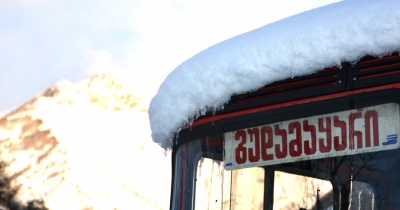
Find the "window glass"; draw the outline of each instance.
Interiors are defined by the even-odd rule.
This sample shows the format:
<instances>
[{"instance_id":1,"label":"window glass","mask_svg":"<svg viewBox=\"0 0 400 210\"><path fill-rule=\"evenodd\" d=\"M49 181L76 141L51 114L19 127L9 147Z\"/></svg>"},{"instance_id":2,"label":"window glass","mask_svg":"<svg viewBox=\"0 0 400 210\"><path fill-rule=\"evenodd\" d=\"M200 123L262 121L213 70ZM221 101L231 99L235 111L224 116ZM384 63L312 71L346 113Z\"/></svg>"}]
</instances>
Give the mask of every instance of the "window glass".
<instances>
[{"instance_id":1,"label":"window glass","mask_svg":"<svg viewBox=\"0 0 400 210\"><path fill-rule=\"evenodd\" d=\"M198 210L208 209L237 210L241 209L256 210L263 208L264 184L264 168L255 168L241 169L232 171L228 171L223 168L223 162L214 160L207 158L202 158L198 163L196 174L195 201L195 209Z\"/></svg>"},{"instance_id":2,"label":"window glass","mask_svg":"<svg viewBox=\"0 0 400 210\"><path fill-rule=\"evenodd\" d=\"M349 196L349 204L350 202L349 209L352 210L370 210L374 209L375 201L375 196L374 191L371 185L367 183L357 181L353 181L351 184L351 190Z\"/></svg>"},{"instance_id":3,"label":"window glass","mask_svg":"<svg viewBox=\"0 0 400 210\"><path fill-rule=\"evenodd\" d=\"M264 177L265 173L263 168L254 167L256 168L250 168L234 170L232 172L232 182L231 205L231 210L236 210L243 209L254 210L263 209L264 189Z\"/></svg>"},{"instance_id":4,"label":"window glass","mask_svg":"<svg viewBox=\"0 0 400 210\"><path fill-rule=\"evenodd\" d=\"M317 209L322 210L328 210L333 209L333 187L330 181L328 181L316 178L305 176L277 171L275 171L274 186L274 201L273 209L276 210L284 209L293 210Z\"/></svg>"},{"instance_id":5,"label":"window glass","mask_svg":"<svg viewBox=\"0 0 400 210\"><path fill-rule=\"evenodd\" d=\"M229 209L230 189L230 185L231 175L230 171L223 169L222 161L218 161L207 158L203 158L199 160L197 168L196 178L195 197L195 210L212 209Z\"/></svg>"}]
</instances>

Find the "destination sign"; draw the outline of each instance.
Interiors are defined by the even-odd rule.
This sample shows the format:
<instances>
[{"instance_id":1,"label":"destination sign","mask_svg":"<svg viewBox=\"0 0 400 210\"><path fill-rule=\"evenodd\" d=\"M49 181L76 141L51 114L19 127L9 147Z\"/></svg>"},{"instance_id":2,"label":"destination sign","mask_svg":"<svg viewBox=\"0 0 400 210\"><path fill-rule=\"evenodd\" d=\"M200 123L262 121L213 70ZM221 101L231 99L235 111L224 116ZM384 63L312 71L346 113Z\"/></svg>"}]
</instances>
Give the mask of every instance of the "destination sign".
<instances>
[{"instance_id":1,"label":"destination sign","mask_svg":"<svg viewBox=\"0 0 400 210\"><path fill-rule=\"evenodd\" d=\"M399 148L400 145L398 139L400 128L399 104L394 103L389 103L375 106L339 112L303 118L291 120L248 128L225 133L225 167L227 170L257 166L262 166L306 160L315 159L354 154L387 150Z\"/></svg>"}]
</instances>

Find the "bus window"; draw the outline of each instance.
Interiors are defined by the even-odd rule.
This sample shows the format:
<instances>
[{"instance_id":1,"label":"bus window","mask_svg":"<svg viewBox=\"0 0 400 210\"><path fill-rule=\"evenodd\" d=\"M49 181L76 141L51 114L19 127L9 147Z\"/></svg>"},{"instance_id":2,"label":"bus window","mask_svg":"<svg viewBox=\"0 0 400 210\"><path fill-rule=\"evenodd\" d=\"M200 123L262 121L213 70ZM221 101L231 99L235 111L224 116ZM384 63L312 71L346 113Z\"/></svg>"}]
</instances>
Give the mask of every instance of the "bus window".
<instances>
[{"instance_id":1,"label":"bus window","mask_svg":"<svg viewBox=\"0 0 400 210\"><path fill-rule=\"evenodd\" d=\"M213 160L209 158L201 158L198 163L196 175L195 200L195 210L210 209L229 209L230 190L231 180L231 172L224 169L223 170L222 161Z\"/></svg>"},{"instance_id":2,"label":"bus window","mask_svg":"<svg viewBox=\"0 0 400 210\"><path fill-rule=\"evenodd\" d=\"M234 170L232 172L232 181L231 204L231 210L235 210L244 209L254 210L263 209L264 189L264 175L265 173L263 168L255 167L254 168L250 168Z\"/></svg>"},{"instance_id":3,"label":"bus window","mask_svg":"<svg viewBox=\"0 0 400 210\"><path fill-rule=\"evenodd\" d=\"M206 158L202 158L198 163L196 175L195 200L195 210L210 209L237 210L242 209L257 210L263 208L264 182L264 168L253 168L241 169L230 171L223 169L223 162Z\"/></svg>"},{"instance_id":4,"label":"bus window","mask_svg":"<svg viewBox=\"0 0 400 210\"><path fill-rule=\"evenodd\" d=\"M275 171L274 186L274 210L286 209L290 210L309 209L315 209L324 210L333 209L333 203L334 201L332 192L333 188L331 182L321 179L294 174L277 171Z\"/></svg>"},{"instance_id":5,"label":"bus window","mask_svg":"<svg viewBox=\"0 0 400 210\"><path fill-rule=\"evenodd\" d=\"M366 210L370 210L374 209L375 200L375 196L373 188L370 184L363 182L357 181L353 181L351 184L351 191L349 197L349 202L350 204L349 209L352 210L357 210L361 209Z\"/></svg>"}]
</instances>

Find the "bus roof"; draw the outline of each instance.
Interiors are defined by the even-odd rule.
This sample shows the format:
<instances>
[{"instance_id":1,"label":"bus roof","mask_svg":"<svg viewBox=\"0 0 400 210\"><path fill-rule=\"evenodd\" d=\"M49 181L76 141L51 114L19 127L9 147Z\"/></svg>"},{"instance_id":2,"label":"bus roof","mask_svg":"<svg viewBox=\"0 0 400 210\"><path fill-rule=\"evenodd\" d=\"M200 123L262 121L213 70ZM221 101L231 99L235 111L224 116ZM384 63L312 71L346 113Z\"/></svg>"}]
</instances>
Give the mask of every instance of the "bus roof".
<instances>
[{"instance_id":1,"label":"bus roof","mask_svg":"<svg viewBox=\"0 0 400 210\"><path fill-rule=\"evenodd\" d=\"M295 15L229 39L213 46L199 53L178 66L165 80L152 100L149 109L149 114L153 140L165 149L171 149L173 136L184 126L203 114L210 108L221 108L229 100L232 95L253 91L275 81L297 76L307 75L328 67L339 66L344 62L356 62L365 55L382 56L400 51L400 0L346 0Z\"/></svg>"}]
</instances>

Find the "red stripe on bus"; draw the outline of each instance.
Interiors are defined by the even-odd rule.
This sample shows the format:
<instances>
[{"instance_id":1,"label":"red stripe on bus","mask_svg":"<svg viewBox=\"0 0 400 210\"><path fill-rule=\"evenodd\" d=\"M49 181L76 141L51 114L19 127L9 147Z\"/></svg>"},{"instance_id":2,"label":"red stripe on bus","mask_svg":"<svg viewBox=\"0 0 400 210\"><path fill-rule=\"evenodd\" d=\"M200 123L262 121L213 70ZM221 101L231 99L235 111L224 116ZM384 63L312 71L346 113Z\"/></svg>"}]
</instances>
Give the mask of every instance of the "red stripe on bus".
<instances>
[{"instance_id":1,"label":"red stripe on bus","mask_svg":"<svg viewBox=\"0 0 400 210\"><path fill-rule=\"evenodd\" d=\"M257 112L264 111L271 109L286 107L299 104L303 104L309 102L319 101L329 99L361 93L366 92L370 92L380 90L389 89L393 88L400 89L400 83L394 84L386 85L358 90L355 90L321 96L292 101L265 106L238 111L230 113L223 114L219 114L202 118L194 121L191 126L193 127L195 126L220 120L234 117L243 115Z\"/></svg>"}]
</instances>

